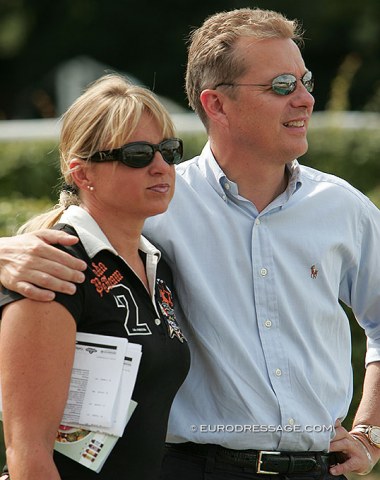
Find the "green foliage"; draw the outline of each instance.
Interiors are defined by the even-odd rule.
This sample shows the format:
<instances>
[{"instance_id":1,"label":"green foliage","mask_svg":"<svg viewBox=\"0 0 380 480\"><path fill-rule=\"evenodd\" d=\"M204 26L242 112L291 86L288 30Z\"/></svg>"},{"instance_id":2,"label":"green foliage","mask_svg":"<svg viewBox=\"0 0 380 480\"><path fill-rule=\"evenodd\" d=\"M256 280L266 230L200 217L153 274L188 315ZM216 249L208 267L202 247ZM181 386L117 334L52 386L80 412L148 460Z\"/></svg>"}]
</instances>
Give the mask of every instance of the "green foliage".
<instances>
[{"instance_id":1,"label":"green foliage","mask_svg":"<svg viewBox=\"0 0 380 480\"><path fill-rule=\"evenodd\" d=\"M180 136L183 140L184 144L184 161L192 158L200 154L206 141L207 141L207 137L206 133L201 134L197 134L180 134Z\"/></svg>"},{"instance_id":2,"label":"green foliage","mask_svg":"<svg viewBox=\"0 0 380 480\"><path fill-rule=\"evenodd\" d=\"M309 149L306 155L301 158L301 163L323 171L331 173L343 178L360 190L367 194L378 186L380 182L380 129L357 129L344 129L338 128L326 128L310 129L308 134L309 144Z\"/></svg>"},{"instance_id":3,"label":"green foliage","mask_svg":"<svg viewBox=\"0 0 380 480\"><path fill-rule=\"evenodd\" d=\"M51 208L54 204L47 198L27 198L13 197L11 200L7 199L0 199L0 236L14 235L20 226L32 217Z\"/></svg>"},{"instance_id":4,"label":"green foliage","mask_svg":"<svg viewBox=\"0 0 380 480\"><path fill-rule=\"evenodd\" d=\"M58 181L59 176L58 171L58 150L56 145L52 142L46 142L26 141L24 142L0 142L0 156L1 160L0 179L0 197L10 198L15 196L30 197L47 197L53 199L53 193Z\"/></svg>"}]
</instances>

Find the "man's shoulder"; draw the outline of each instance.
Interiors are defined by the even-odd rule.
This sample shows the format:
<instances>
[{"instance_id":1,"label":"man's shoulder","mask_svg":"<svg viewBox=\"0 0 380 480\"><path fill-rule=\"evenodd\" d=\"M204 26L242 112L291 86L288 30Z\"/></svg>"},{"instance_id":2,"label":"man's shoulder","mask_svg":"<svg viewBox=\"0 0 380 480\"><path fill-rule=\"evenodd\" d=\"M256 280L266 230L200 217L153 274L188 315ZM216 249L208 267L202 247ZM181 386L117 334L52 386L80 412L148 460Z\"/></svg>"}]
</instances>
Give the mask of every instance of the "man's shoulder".
<instances>
[{"instance_id":1,"label":"man's shoulder","mask_svg":"<svg viewBox=\"0 0 380 480\"><path fill-rule=\"evenodd\" d=\"M333 195L336 200L346 201L354 205L356 204L360 208L364 206L367 207L375 207L368 197L345 179L330 173L324 172L304 165L300 165L301 179L303 185L309 184L310 189L317 193L327 193Z\"/></svg>"},{"instance_id":2,"label":"man's shoulder","mask_svg":"<svg viewBox=\"0 0 380 480\"><path fill-rule=\"evenodd\" d=\"M194 173L199 171L199 164L200 156L197 156L190 159L186 160L182 162L178 165L176 167L176 174L182 177L186 177L187 174L191 172L195 172Z\"/></svg>"},{"instance_id":3,"label":"man's shoulder","mask_svg":"<svg viewBox=\"0 0 380 480\"><path fill-rule=\"evenodd\" d=\"M340 187L349 191L361 193L351 184L343 178L330 173L315 169L311 167L303 165L300 165L301 177L302 181L309 181L317 184L322 183L332 184L330 185Z\"/></svg>"}]
</instances>

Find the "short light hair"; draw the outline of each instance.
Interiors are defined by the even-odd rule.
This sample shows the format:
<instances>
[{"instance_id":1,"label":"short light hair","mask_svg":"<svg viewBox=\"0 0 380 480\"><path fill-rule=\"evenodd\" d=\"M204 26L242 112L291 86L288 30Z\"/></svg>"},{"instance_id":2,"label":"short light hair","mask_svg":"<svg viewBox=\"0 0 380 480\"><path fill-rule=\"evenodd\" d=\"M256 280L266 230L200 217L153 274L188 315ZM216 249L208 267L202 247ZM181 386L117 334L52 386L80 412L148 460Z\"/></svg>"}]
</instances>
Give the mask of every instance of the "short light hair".
<instances>
[{"instance_id":1,"label":"short light hair","mask_svg":"<svg viewBox=\"0 0 380 480\"><path fill-rule=\"evenodd\" d=\"M299 44L302 43L302 32L301 27L297 20L290 20L280 13L268 10L245 8L225 11L212 15L205 20L202 26L190 33L188 45L188 60L186 74L186 90L189 104L207 127L207 118L200 101L200 94L204 89L213 88L218 84L224 82L229 83L245 73L248 67L235 53L236 42L242 37L251 37L256 39L289 38Z\"/></svg>"},{"instance_id":2,"label":"short light hair","mask_svg":"<svg viewBox=\"0 0 380 480\"><path fill-rule=\"evenodd\" d=\"M130 83L128 79L116 74L110 74L102 77L90 85L87 89L69 108L62 117L62 126L60 140L60 146L61 172L67 184L71 185L72 181L69 169L70 160L74 158L89 159L96 151L107 150L119 147L128 142L138 125L144 113L150 115L156 122L161 131L162 138L169 138L174 136L175 129L169 114L154 94L146 88Z\"/></svg>"},{"instance_id":3,"label":"short light hair","mask_svg":"<svg viewBox=\"0 0 380 480\"><path fill-rule=\"evenodd\" d=\"M60 165L61 175L65 184L60 194L59 203L52 209L31 219L18 229L18 233L30 232L43 228L50 228L58 222L64 210L72 204L77 205L81 202L78 189L73 180L70 168L71 159L78 158L88 161L95 152L103 150L109 150L123 146L133 134L137 127L143 114L148 114L157 124L163 139L175 136L175 128L168 112L153 93L146 88L130 83L129 80L117 74L105 75L88 86L84 93L73 103L63 115L60 139Z\"/></svg>"}]
</instances>

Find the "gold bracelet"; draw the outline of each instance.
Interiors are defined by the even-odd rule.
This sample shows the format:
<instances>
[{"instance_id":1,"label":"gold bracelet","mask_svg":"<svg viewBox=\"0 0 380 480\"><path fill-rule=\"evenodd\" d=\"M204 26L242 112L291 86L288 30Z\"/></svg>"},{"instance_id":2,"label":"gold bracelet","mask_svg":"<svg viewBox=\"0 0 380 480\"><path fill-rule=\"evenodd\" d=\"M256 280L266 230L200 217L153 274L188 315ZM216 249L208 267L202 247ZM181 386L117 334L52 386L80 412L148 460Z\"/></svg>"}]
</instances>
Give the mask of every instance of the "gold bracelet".
<instances>
[{"instance_id":1,"label":"gold bracelet","mask_svg":"<svg viewBox=\"0 0 380 480\"><path fill-rule=\"evenodd\" d=\"M364 442L359 436L354 433L350 433L351 437L356 441L360 443L366 454L367 458L369 462L369 467L365 472L361 473L355 472L359 475L365 475L369 474L372 470L374 466L374 462L373 461L372 456L367 446Z\"/></svg>"}]
</instances>

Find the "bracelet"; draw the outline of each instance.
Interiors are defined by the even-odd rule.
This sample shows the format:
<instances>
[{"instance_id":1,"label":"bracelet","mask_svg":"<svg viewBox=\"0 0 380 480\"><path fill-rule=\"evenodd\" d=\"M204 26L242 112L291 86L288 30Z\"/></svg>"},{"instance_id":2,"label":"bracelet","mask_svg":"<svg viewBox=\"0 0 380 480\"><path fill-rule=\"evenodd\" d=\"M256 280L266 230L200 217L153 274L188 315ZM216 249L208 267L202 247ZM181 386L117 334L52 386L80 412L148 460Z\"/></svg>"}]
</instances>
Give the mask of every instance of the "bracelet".
<instances>
[{"instance_id":1,"label":"bracelet","mask_svg":"<svg viewBox=\"0 0 380 480\"><path fill-rule=\"evenodd\" d=\"M371 472L374 466L374 462L373 461L372 456L367 446L361 438L361 437L355 434L350 432L351 437L356 441L360 443L366 454L367 458L369 462L369 467L365 472L361 473L355 472L359 475L366 475Z\"/></svg>"}]
</instances>

